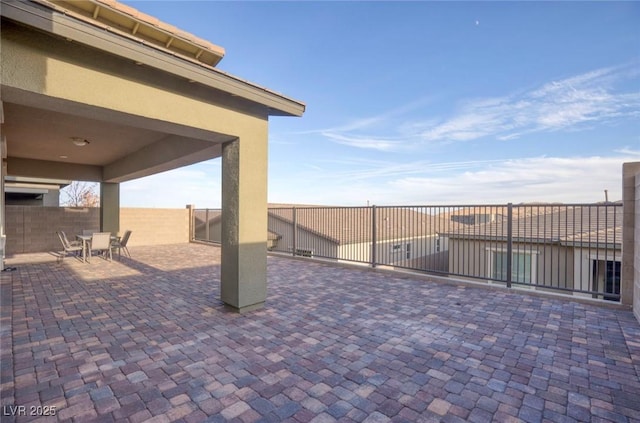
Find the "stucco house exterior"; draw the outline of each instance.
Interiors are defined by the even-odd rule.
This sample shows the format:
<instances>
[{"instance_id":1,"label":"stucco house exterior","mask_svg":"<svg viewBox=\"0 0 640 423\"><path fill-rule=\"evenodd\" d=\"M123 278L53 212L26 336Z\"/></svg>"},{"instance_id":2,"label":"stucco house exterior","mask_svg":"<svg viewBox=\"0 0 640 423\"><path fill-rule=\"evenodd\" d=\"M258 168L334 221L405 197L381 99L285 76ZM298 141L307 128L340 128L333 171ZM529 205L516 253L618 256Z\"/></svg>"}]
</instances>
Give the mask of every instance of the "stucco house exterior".
<instances>
[{"instance_id":1,"label":"stucco house exterior","mask_svg":"<svg viewBox=\"0 0 640 423\"><path fill-rule=\"evenodd\" d=\"M559 206L546 207L539 212L533 207L529 207L527 212L513 218L511 232L512 269L510 278L514 284L535 289L553 288L563 290L574 291L574 295L593 296L595 292L604 293L603 298L617 300L620 294L621 251L623 210L620 203L597 206ZM485 280L491 283L503 283L507 280L508 220L503 218L487 224L471 225L458 230L439 234L449 239L449 274Z\"/></svg>"},{"instance_id":2,"label":"stucco house exterior","mask_svg":"<svg viewBox=\"0 0 640 423\"><path fill-rule=\"evenodd\" d=\"M335 207L285 204L270 204L268 208L268 247L270 251L284 252L302 256L353 262L370 263L375 259L377 265L425 269L445 272L448 264L446 255L447 241L439 238L437 231L446 225L442 218L429 215L410 208L380 207L375 208L375 220L376 232L372 230L374 209L370 207ZM221 230L221 211L214 209L194 211L194 234L196 239L206 239L219 242Z\"/></svg>"},{"instance_id":3,"label":"stucco house exterior","mask_svg":"<svg viewBox=\"0 0 640 423\"><path fill-rule=\"evenodd\" d=\"M60 203L60 190L69 185L73 181L67 180L59 180L49 179L6 176L4 181L5 195L5 205L23 205L47 207L57 207Z\"/></svg>"},{"instance_id":4,"label":"stucco house exterior","mask_svg":"<svg viewBox=\"0 0 640 423\"><path fill-rule=\"evenodd\" d=\"M401 207L331 207L290 206L269 207L268 229L280 237L274 250L293 253L297 255L319 257L354 262L373 263L386 266L415 268L419 266L430 267L437 271L445 271L447 264L446 254L447 246L446 241L440 239L437 233L444 223L441 218L423 213L413 208Z\"/></svg>"}]
</instances>

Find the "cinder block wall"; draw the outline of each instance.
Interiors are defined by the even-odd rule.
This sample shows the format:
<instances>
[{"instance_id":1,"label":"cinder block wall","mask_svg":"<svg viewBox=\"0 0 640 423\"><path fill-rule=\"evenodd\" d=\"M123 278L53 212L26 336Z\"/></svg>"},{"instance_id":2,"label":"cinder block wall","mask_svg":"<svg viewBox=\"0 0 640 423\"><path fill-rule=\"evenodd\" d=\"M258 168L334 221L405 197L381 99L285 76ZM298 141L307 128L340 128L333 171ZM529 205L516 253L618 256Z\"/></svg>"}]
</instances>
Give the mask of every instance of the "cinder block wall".
<instances>
[{"instance_id":1,"label":"cinder block wall","mask_svg":"<svg viewBox=\"0 0 640 423\"><path fill-rule=\"evenodd\" d=\"M56 234L58 230L65 231L70 237L77 233L81 233L83 229L90 229L99 228L99 208L72 208L25 206L13 206L7 205L5 209L5 230L7 238L6 245L6 254L12 254L29 252L60 251L60 242Z\"/></svg>"},{"instance_id":2,"label":"cinder block wall","mask_svg":"<svg viewBox=\"0 0 640 423\"><path fill-rule=\"evenodd\" d=\"M132 234L128 246L145 245L158 245L165 244L186 243L190 241L189 232L189 210L186 209L122 208L120 212L120 234L123 234L125 230L132 230Z\"/></svg>"},{"instance_id":3,"label":"cinder block wall","mask_svg":"<svg viewBox=\"0 0 640 423\"><path fill-rule=\"evenodd\" d=\"M23 206L14 206L6 205L5 230L7 236L6 249L6 255L24 253L54 251L61 251L61 245L55 231L64 230L70 238L86 229L98 230L100 226L99 208L74 208ZM128 229L133 231L128 246L184 243L189 242L189 209L122 208L120 214L120 222L121 234Z\"/></svg>"}]
</instances>

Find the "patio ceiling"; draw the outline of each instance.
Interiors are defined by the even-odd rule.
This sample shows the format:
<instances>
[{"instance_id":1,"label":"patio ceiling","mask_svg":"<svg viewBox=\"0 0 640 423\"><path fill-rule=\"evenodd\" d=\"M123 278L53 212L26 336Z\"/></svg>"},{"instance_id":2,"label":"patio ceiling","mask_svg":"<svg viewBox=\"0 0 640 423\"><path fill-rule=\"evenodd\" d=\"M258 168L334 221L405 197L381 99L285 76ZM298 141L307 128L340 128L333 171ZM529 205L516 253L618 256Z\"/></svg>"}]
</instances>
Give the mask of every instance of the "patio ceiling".
<instances>
[{"instance_id":1,"label":"patio ceiling","mask_svg":"<svg viewBox=\"0 0 640 423\"><path fill-rule=\"evenodd\" d=\"M8 174L15 176L48 177L86 180L100 182L120 182L213 158L220 157L221 143L234 138L221 134L211 133L205 134L198 129L175 126L168 132L169 123L159 125L148 119L113 115L106 121L104 112L86 106L76 111L71 103L62 101L52 101L51 108L47 108L46 101L34 106L24 95L15 102L3 101L4 122L1 133L6 139ZM3 92L3 100L14 99L10 92ZM77 146L73 140L87 140L87 145Z\"/></svg>"}]
</instances>

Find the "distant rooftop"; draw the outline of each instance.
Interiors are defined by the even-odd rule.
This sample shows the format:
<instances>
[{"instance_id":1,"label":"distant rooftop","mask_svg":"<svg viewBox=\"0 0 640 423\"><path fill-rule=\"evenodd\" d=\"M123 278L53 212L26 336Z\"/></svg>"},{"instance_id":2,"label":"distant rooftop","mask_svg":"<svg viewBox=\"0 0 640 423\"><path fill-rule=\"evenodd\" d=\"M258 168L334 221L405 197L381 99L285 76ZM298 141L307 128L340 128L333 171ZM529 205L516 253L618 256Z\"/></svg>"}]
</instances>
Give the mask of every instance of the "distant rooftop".
<instances>
[{"instance_id":1,"label":"distant rooftop","mask_svg":"<svg viewBox=\"0 0 640 423\"><path fill-rule=\"evenodd\" d=\"M563 244L575 246L583 244L587 246L595 243L610 244L611 248L621 245L622 237L623 210L619 202L614 203L601 203L600 207L575 205L529 206L521 208L514 207L512 230L514 238L522 242L557 242ZM506 209L497 213L506 218L477 225L465 225L455 230L448 230L439 234L452 238L457 238L483 240L503 240L508 236ZM503 207L497 205L496 210Z\"/></svg>"}]
</instances>

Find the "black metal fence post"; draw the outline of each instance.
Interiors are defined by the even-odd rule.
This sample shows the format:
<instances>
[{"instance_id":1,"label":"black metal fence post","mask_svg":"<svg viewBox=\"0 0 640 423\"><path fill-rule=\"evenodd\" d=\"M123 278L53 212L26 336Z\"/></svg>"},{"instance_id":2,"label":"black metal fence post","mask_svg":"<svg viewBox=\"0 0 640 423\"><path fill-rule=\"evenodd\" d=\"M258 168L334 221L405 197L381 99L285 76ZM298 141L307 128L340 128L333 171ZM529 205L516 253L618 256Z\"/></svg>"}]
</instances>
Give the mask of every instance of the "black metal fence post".
<instances>
[{"instance_id":1,"label":"black metal fence post","mask_svg":"<svg viewBox=\"0 0 640 423\"><path fill-rule=\"evenodd\" d=\"M292 210L293 231L292 241L293 243L293 256L296 256L297 246L297 222L296 211L296 207L293 207Z\"/></svg>"},{"instance_id":2,"label":"black metal fence post","mask_svg":"<svg viewBox=\"0 0 640 423\"><path fill-rule=\"evenodd\" d=\"M506 274L506 283L508 288L511 288L512 280L512 272L513 238L513 204L508 202L507 220L508 218L507 227L507 241Z\"/></svg>"},{"instance_id":3,"label":"black metal fence post","mask_svg":"<svg viewBox=\"0 0 640 423\"><path fill-rule=\"evenodd\" d=\"M377 210L375 205L371 206L372 220L372 234L371 257L371 263L372 267L376 267L377 259L377 233L376 210Z\"/></svg>"},{"instance_id":4,"label":"black metal fence post","mask_svg":"<svg viewBox=\"0 0 640 423\"><path fill-rule=\"evenodd\" d=\"M205 223L206 221L205 228L205 238L207 241L211 241L210 236L210 228L209 213L209 209L207 208L205 212Z\"/></svg>"}]
</instances>

